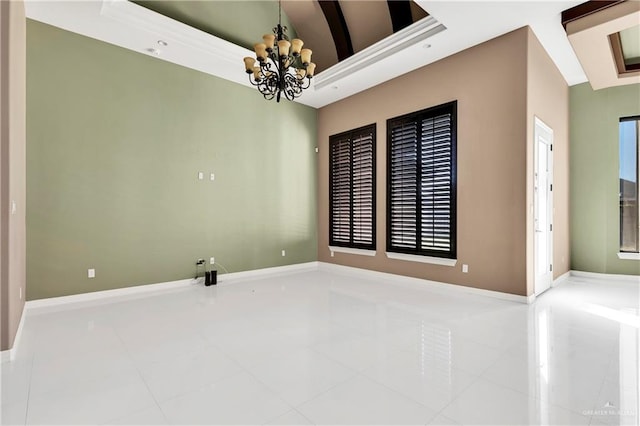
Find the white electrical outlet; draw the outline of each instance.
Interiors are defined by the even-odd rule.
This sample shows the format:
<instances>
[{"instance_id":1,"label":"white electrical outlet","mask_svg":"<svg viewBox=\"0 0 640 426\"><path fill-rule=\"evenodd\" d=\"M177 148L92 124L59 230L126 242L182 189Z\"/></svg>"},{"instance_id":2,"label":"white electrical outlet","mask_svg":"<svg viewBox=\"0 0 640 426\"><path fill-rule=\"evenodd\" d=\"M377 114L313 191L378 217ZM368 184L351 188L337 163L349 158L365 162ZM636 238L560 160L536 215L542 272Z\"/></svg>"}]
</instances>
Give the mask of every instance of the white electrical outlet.
<instances>
[{"instance_id":1,"label":"white electrical outlet","mask_svg":"<svg viewBox=\"0 0 640 426\"><path fill-rule=\"evenodd\" d=\"M464 273L468 273L468 266L467 264L463 264L462 267L462 272Z\"/></svg>"},{"instance_id":2,"label":"white electrical outlet","mask_svg":"<svg viewBox=\"0 0 640 426\"><path fill-rule=\"evenodd\" d=\"M198 172L198 180L203 180L204 178L204 173L202 172Z\"/></svg>"},{"instance_id":3,"label":"white electrical outlet","mask_svg":"<svg viewBox=\"0 0 640 426\"><path fill-rule=\"evenodd\" d=\"M88 269L88 278L94 278L95 276L95 269Z\"/></svg>"},{"instance_id":4,"label":"white electrical outlet","mask_svg":"<svg viewBox=\"0 0 640 426\"><path fill-rule=\"evenodd\" d=\"M317 147L315 147L315 152L318 153L319 152L319 148Z\"/></svg>"},{"instance_id":5,"label":"white electrical outlet","mask_svg":"<svg viewBox=\"0 0 640 426\"><path fill-rule=\"evenodd\" d=\"M215 179L215 175L214 173L210 173L210 181L214 181Z\"/></svg>"},{"instance_id":6,"label":"white electrical outlet","mask_svg":"<svg viewBox=\"0 0 640 426\"><path fill-rule=\"evenodd\" d=\"M216 258L212 257L210 259L210 265L214 265L215 263L215 259Z\"/></svg>"},{"instance_id":7,"label":"white electrical outlet","mask_svg":"<svg viewBox=\"0 0 640 426\"><path fill-rule=\"evenodd\" d=\"M281 254L283 257L286 256L286 251L283 249L281 252Z\"/></svg>"}]
</instances>

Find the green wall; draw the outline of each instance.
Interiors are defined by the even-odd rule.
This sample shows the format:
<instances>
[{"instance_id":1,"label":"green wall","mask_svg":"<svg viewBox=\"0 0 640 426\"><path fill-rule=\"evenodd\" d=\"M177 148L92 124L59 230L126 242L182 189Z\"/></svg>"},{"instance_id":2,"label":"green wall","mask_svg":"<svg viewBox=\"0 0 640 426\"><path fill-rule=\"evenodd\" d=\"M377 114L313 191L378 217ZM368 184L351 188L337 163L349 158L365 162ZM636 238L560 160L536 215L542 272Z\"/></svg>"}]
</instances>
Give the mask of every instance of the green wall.
<instances>
[{"instance_id":1,"label":"green wall","mask_svg":"<svg viewBox=\"0 0 640 426\"><path fill-rule=\"evenodd\" d=\"M234 272L316 260L316 109L297 104L268 102L255 90L141 54L29 20L27 34L27 296L29 300L183 279L194 276L196 259L213 257L230 272ZM96 278L87 279L87 268L96 268ZM205 172L205 180L197 180L198 171ZM207 180L210 172L215 173L215 181Z\"/></svg>"},{"instance_id":2,"label":"green wall","mask_svg":"<svg viewBox=\"0 0 640 426\"><path fill-rule=\"evenodd\" d=\"M619 117L640 115L640 84L629 85L593 91L589 83L570 87L570 152L571 230L571 269L576 270L602 273L640 275L640 260L620 260L617 256L619 244L619 174L618 146L619 142Z\"/></svg>"}]
</instances>

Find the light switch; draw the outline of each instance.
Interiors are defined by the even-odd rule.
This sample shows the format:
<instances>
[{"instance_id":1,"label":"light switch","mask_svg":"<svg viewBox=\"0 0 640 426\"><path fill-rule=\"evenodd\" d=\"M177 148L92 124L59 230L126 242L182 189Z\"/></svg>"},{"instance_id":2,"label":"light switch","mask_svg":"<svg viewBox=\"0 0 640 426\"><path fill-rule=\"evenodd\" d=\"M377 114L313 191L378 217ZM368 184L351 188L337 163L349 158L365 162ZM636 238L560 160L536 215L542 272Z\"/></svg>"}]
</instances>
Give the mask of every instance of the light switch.
<instances>
[{"instance_id":1,"label":"light switch","mask_svg":"<svg viewBox=\"0 0 640 426\"><path fill-rule=\"evenodd\" d=\"M203 180L204 178L204 173L202 172L198 172L198 178L199 180Z\"/></svg>"},{"instance_id":2,"label":"light switch","mask_svg":"<svg viewBox=\"0 0 640 426\"><path fill-rule=\"evenodd\" d=\"M214 173L210 173L210 180L213 181L215 180L215 175Z\"/></svg>"},{"instance_id":3,"label":"light switch","mask_svg":"<svg viewBox=\"0 0 640 426\"><path fill-rule=\"evenodd\" d=\"M12 215L16 214L17 210L17 205L14 199L13 201L12 199L11 204L11 213Z\"/></svg>"},{"instance_id":4,"label":"light switch","mask_svg":"<svg viewBox=\"0 0 640 426\"><path fill-rule=\"evenodd\" d=\"M88 269L88 278L94 278L95 276L95 269Z\"/></svg>"}]
</instances>

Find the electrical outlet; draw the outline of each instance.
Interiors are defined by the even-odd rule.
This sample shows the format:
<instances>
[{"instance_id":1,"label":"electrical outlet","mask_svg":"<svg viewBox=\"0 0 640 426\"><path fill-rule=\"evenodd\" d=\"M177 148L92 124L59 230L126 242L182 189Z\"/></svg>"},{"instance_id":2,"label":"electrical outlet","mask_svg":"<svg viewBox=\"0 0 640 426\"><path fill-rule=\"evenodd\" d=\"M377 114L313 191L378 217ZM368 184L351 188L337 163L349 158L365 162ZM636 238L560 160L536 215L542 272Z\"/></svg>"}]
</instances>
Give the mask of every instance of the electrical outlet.
<instances>
[{"instance_id":1,"label":"electrical outlet","mask_svg":"<svg viewBox=\"0 0 640 426\"><path fill-rule=\"evenodd\" d=\"M210 173L210 181L214 181L215 179L215 175L214 173Z\"/></svg>"},{"instance_id":2,"label":"electrical outlet","mask_svg":"<svg viewBox=\"0 0 640 426\"><path fill-rule=\"evenodd\" d=\"M467 264L463 264L462 267L462 272L464 273L468 273L468 266Z\"/></svg>"},{"instance_id":3,"label":"electrical outlet","mask_svg":"<svg viewBox=\"0 0 640 426\"><path fill-rule=\"evenodd\" d=\"M215 263L215 259L216 258L212 257L210 259L210 265L214 265Z\"/></svg>"},{"instance_id":4,"label":"electrical outlet","mask_svg":"<svg viewBox=\"0 0 640 426\"><path fill-rule=\"evenodd\" d=\"M203 180L204 178L204 173L202 172L198 172L198 180Z\"/></svg>"},{"instance_id":5,"label":"electrical outlet","mask_svg":"<svg viewBox=\"0 0 640 426\"><path fill-rule=\"evenodd\" d=\"M331 257L334 257L334 251L331 251L330 254Z\"/></svg>"},{"instance_id":6,"label":"electrical outlet","mask_svg":"<svg viewBox=\"0 0 640 426\"><path fill-rule=\"evenodd\" d=\"M91 268L93 269L88 269L88 278L94 278L95 276L95 269Z\"/></svg>"},{"instance_id":7,"label":"electrical outlet","mask_svg":"<svg viewBox=\"0 0 640 426\"><path fill-rule=\"evenodd\" d=\"M281 254L283 257L286 256L286 251L283 249L281 252Z\"/></svg>"}]
</instances>

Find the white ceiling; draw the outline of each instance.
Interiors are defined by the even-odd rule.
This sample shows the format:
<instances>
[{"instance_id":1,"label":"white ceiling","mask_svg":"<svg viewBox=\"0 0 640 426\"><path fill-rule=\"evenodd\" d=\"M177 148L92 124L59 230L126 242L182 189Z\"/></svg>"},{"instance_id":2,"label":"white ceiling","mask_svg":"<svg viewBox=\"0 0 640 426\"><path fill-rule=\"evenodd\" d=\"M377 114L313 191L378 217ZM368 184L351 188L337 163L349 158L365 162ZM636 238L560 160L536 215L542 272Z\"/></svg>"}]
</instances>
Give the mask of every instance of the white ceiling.
<instances>
[{"instance_id":1,"label":"white ceiling","mask_svg":"<svg viewBox=\"0 0 640 426\"><path fill-rule=\"evenodd\" d=\"M382 50L375 47L361 52L344 61L315 76L316 87L306 90L299 102L317 108L327 105L393 78L518 28L529 25L551 57L570 86L587 81L585 74L568 40L560 21L560 12L583 2L583 0L553 1L454 1L414 0L435 19L418 31L412 31L412 26L379 43L387 52L372 60L366 58L367 51ZM242 61L243 56L253 56L253 52L124 0L86 0L82 1L26 0L27 17L64 29L217 76L250 87ZM351 69L348 73L331 72L335 66ZM159 46L157 40L165 40L169 46ZM160 54L149 53L147 49L161 50Z\"/></svg>"}]
</instances>

